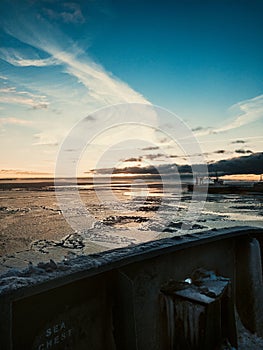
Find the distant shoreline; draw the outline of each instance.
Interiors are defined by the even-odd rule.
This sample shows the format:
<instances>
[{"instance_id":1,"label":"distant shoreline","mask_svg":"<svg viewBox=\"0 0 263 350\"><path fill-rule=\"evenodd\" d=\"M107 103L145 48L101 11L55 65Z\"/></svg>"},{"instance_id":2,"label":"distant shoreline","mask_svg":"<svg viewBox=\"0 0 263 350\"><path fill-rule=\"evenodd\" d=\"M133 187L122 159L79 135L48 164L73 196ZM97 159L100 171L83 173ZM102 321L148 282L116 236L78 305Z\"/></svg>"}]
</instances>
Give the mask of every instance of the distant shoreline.
<instances>
[{"instance_id":1,"label":"distant shoreline","mask_svg":"<svg viewBox=\"0 0 263 350\"><path fill-rule=\"evenodd\" d=\"M130 184L139 187L144 184L150 187L162 187L162 181L167 185L186 187L194 182L192 176L185 176L181 177L181 182L169 176L164 177L153 175L134 175L132 176L114 176L111 178L103 176L94 178L90 177L74 179L76 178L63 178L59 179L49 178L12 178L0 179L0 191L18 190L47 191L54 191L56 187L60 187L93 186L114 186L119 185L119 187L126 186ZM240 186L249 185L253 185L256 181L236 180L230 179L232 180L224 180L225 184L242 185ZM136 183L136 180L141 180L142 182ZM80 190L84 190L84 188L80 188Z\"/></svg>"}]
</instances>

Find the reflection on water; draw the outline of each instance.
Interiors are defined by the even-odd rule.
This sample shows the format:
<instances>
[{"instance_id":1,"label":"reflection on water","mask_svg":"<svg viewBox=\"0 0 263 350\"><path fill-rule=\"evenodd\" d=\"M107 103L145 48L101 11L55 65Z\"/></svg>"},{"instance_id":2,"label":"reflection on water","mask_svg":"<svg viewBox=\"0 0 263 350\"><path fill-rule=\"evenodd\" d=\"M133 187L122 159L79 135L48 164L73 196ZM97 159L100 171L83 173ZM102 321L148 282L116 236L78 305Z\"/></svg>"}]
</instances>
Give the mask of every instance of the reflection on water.
<instances>
[{"instance_id":1,"label":"reflection on water","mask_svg":"<svg viewBox=\"0 0 263 350\"><path fill-rule=\"evenodd\" d=\"M66 221L56 199L56 194L53 187L49 185L36 188L15 188L11 190L1 190L0 195L1 202L0 211L1 234L0 239L0 255L10 254L28 249L39 252L52 251L57 252L58 246L65 255L69 250L75 254L84 254L138 243L161 238L185 234L190 228L191 232L241 225L262 226L263 218L263 195L209 194L203 209L199 213L199 197L192 198L192 194L188 192L186 187L171 182L161 183L157 181L132 181L123 179L109 184L103 182L99 183L82 183L76 187L69 184L65 184L59 188L59 192L71 203L68 213L71 220L80 221L85 214L83 208L93 216L93 224L91 228L84 228L76 232ZM77 190L84 207L80 208L74 194ZM192 216L187 218L187 212L192 205Z\"/></svg>"}]
</instances>

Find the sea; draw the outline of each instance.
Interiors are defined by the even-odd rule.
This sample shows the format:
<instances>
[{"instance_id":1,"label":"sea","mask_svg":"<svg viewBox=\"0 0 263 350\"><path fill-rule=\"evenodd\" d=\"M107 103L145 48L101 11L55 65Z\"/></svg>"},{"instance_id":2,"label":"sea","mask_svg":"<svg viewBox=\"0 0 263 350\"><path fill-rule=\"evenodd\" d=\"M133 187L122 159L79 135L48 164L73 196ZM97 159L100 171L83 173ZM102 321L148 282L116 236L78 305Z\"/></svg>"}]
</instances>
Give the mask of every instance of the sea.
<instances>
[{"instance_id":1,"label":"sea","mask_svg":"<svg viewBox=\"0 0 263 350\"><path fill-rule=\"evenodd\" d=\"M263 194L217 194L195 193L189 191L185 183L173 183L169 180L164 183L158 179L120 177L113 180L100 179L95 181L83 179L79 181L60 180L56 183L46 180L24 180L0 181L0 265L6 268L15 267L23 267L31 263L35 263L51 259L56 260L69 259L78 255L92 254L107 250L139 244L144 242L196 232L211 230L211 235L215 231L225 227L244 226L263 227Z\"/></svg>"}]
</instances>

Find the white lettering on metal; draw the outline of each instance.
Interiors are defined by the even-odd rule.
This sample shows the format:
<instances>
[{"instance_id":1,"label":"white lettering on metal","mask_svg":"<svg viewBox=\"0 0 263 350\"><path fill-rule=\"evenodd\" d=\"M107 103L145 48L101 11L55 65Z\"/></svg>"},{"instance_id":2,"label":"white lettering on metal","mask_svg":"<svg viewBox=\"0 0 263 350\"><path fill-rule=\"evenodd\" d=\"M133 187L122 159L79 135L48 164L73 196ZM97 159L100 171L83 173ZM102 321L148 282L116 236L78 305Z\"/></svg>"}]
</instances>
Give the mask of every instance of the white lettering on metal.
<instances>
[{"instance_id":1,"label":"white lettering on metal","mask_svg":"<svg viewBox=\"0 0 263 350\"><path fill-rule=\"evenodd\" d=\"M61 323L57 323L46 329L45 332L46 341L42 343L38 346L38 350L48 350L61 343L72 336L73 331L71 328L67 329L66 330L66 325L64 321L59 322Z\"/></svg>"}]
</instances>

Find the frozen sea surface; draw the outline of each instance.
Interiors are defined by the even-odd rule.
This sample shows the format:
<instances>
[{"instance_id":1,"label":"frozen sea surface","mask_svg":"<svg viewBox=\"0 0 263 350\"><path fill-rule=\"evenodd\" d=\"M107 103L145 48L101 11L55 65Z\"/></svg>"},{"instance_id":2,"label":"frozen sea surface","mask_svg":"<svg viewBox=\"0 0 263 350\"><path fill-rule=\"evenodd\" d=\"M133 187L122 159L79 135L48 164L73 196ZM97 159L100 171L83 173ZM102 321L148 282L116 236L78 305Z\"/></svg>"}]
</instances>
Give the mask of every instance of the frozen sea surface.
<instances>
[{"instance_id":1,"label":"frozen sea surface","mask_svg":"<svg viewBox=\"0 0 263 350\"><path fill-rule=\"evenodd\" d=\"M131 184L115 183L111 188L101 185L96 188L90 185L79 186L77 192L80 199L76 200L76 192L67 186L61 188L59 192L60 198L71 205L61 208L58 203L55 191L45 187L36 189L16 189L0 191L0 264L2 271L14 267L25 267L30 262L47 261L51 259L60 260L78 255L94 253L110 249L117 248L186 233L226 227L247 225L263 227L263 195L208 194L203 208L201 198L192 199L192 194L184 190L174 189L165 194L159 184L154 183L146 188L141 183ZM87 211L92 221L89 226L74 225L81 223ZM193 207L189 216L189 206ZM82 209L78 204L81 199Z\"/></svg>"}]
</instances>

